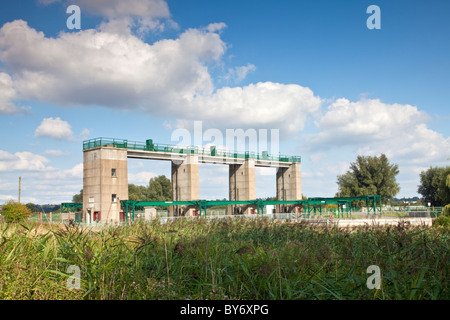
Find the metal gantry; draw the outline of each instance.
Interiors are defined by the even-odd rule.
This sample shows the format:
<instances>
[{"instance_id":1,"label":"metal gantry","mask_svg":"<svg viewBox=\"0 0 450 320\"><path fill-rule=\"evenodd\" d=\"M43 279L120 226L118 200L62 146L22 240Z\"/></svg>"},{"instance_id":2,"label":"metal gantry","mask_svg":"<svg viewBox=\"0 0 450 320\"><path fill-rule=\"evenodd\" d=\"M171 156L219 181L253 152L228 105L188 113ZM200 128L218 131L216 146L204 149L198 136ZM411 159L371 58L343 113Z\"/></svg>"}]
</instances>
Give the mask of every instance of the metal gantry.
<instances>
[{"instance_id":1,"label":"metal gantry","mask_svg":"<svg viewBox=\"0 0 450 320\"><path fill-rule=\"evenodd\" d=\"M81 222L82 218L82 214L77 215L75 212L75 209L84 207L82 203L74 203L70 202L72 203L61 203L61 205L60 209L61 215L65 211L68 213L73 212L71 213L75 213L75 222ZM70 211L71 210L73 211Z\"/></svg>"},{"instance_id":2,"label":"metal gantry","mask_svg":"<svg viewBox=\"0 0 450 320\"><path fill-rule=\"evenodd\" d=\"M132 216L130 217L134 222L136 207L187 206L197 207L199 210L199 216L207 217L207 208L216 206L241 205L254 206L257 210L257 215L261 217L264 213L264 206L269 205L290 205L299 206L305 209L305 213L307 213L309 219L312 212L316 214L317 212L322 213L322 206L329 204L338 204L338 217L344 217L344 213L351 214L353 209L352 204L353 201L366 201L368 216L372 212L374 217L379 212L381 217L381 197L378 195L368 195L370 196L335 198L312 198L305 200L279 201L273 200L260 200L238 201L212 200L175 201L146 201L122 200L121 203L125 210L126 221L128 221L131 212Z\"/></svg>"}]
</instances>

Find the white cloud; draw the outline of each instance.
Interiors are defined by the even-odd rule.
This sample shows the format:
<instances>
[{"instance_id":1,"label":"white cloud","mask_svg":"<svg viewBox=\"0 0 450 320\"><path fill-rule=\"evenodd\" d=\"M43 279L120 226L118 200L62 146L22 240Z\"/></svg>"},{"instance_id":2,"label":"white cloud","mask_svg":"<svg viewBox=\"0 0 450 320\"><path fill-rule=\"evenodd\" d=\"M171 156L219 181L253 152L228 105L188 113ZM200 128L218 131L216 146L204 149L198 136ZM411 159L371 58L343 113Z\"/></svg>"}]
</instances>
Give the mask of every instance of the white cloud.
<instances>
[{"instance_id":1,"label":"white cloud","mask_svg":"<svg viewBox=\"0 0 450 320\"><path fill-rule=\"evenodd\" d=\"M235 126L251 127L262 126L282 129L290 133L302 130L308 113L318 110L322 100L308 88L293 84L263 82L240 87L226 87L215 89L207 64L219 63L225 53L226 45L217 33L207 30L220 31L224 24L214 24L202 29L188 29L176 39L161 40L150 45L131 35L121 35L93 30L84 30L74 33L62 33L56 38L47 38L44 34L29 27L26 22L18 20L5 24L0 30L0 58L14 74L17 91L26 99L48 102L64 106L73 105L87 106L98 105L113 108L136 109L162 116L174 116L178 118L208 120L216 127ZM236 71L237 77L242 77L254 67L250 65Z\"/></svg>"},{"instance_id":2,"label":"white cloud","mask_svg":"<svg viewBox=\"0 0 450 320\"><path fill-rule=\"evenodd\" d=\"M225 23L221 22L219 23L212 23L205 27L205 29L209 32L217 32L222 30L228 26Z\"/></svg>"},{"instance_id":3,"label":"white cloud","mask_svg":"<svg viewBox=\"0 0 450 320\"><path fill-rule=\"evenodd\" d=\"M0 150L0 172L6 172L22 170L27 171L38 171L45 170L49 160L41 155L34 154L30 152L17 152L13 154L6 151Z\"/></svg>"},{"instance_id":4,"label":"white cloud","mask_svg":"<svg viewBox=\"0 0 450 320\"><path fill-rule=\"evenodd\" d=\"M211 92L213 88L211 77L204 63L220 59L225 51L225 44L216 33L190 29L181 34L178 39L161 40L151 45L145 43L133 35L121 35L93 30L84 30L74 33L62 33L56 38L46 38L44 34L29 27L25 21L17 20L3 26L0 30L0 58L15 77L14 85L23 98L38 101L42 101L66 106L77 105L83 106L98 105L114 108L139 108L148 112L159 113L163 112L171 114L178 112L180 100L205 92Z\"/></svg>"},{"instance_id":5,"label":"white cloud","mask_svg":"<svg viewBox=\"0 0 450 320\"><path fill-rule=\"evenodd\" d=\"M128 173L128 183L132 184L141 185L148 185L151 178L157 177L158 175L152 172L146 171L140 171L142 172L132 173Z\"/></svg>"},{"instance_id":6,"label":"white cloud","mask_svg":"<svg viewBox=\"0 0 450 320\"><path fill-rule=\"evenodd\" d=\"M256 66L250 63L245 66L240 66L233 68L229 69L227 74L222 77L223 80L227 82L233 82L238 83L245 79L248 73L256 70Z\"/></svg>"},{"instance_id":7,"label":"white cloud","mask_svg":"<svg viewBox=\"0 0 450 320\"><path fill-rule=\"evenodd\" d=\"M61 169L48 166L49 160L42 156L28 152L22 152L8 155L4 152L0 151L4 158L11 159L8 161L0 160L0 171L4 179L0 179L0 204L8 200L10 194L17 198L18 182L17 178L21 175L22 181L21 185L22 189L21 196L21 201L44 204L49 203L57 204L63 202L71 201L73 195L79 192L83 184L82 180L83 174L83 164L79 163L68 169Z\"/></svg>"},{"instance_id":8,"label":"white cloud","mask_svg":"<svg viewBox=\"0 0 450 320\"><path fill-rule=\"evenodd\" d=\"M61 140L68 140L72 138L73 134L71 129L71 125L67 122L58 118L60 117L55 118L49 117L51 118L44 118L41 123L35 131L35 136L40 137L47 137L56 139Z\"/></svg>"},{"instance_id":9,"label":"white cloud","mask_svg":"<svg viewBox=\"0 0 450 320\"><path fill-rule=\"evenodd\" d=\"M136 28L137 33L142 34L152 30L164 30L165 26L177 27L176 23L170 19L170 12L166 0L128 0L126 1L120 0L38 0L38 4L49 5L55 3L59 3L67 7L70 5L78 5L82 13L85 12L107 19L101 24L100 29L106 31L113 31L120 34L130 34L132 28Z\"/></svg>"},{"instance_id":10,"label":"white cloud","mask_svg":"<svg viewBox=\"0 0 450 320\"><path fill-rule=\"evenodd\" d=\"M90 130L86 128L82 130L80 134L80 137L84 140L86 140L90 135Z\"/></svg>"},{"instance_id":11,"label":"white cloud","mask_svg":"<svg viewBox=\"0 0 450 320\"><path fill-rule=\"evenodd\" d=\"M167 18L171 15L166 1L162 0L129 0L125 1L121 0L71 0L70 3L78 5L81 9L93 14L105 17L112 19L130 16L153 18Z\"/></svg>"},{"instance_id":12,"label":"white cloud","mask_svg":"<svg viewBox=\"0 0 450 320\"><path fill-rule=\"evenodd\" d=\"M22 107L18 107L14 104L13 100L17 97L17 93L14 87L13 82L10 76L6 73L0 71L0 114L22 113L26 112L26 109Z\"/></svg>"},{"instance_id":13,"label":"white cloud","mask_svg":"<svg viewBox=\"0 0 450 320\"><path fill-rule=\"evenodd\" d=\"M362 142L378 140L384 140L387 138L391 138L393 134L408 127L410 128L428 119L427 115L414 106L397 104L386 104L377 99L369 100L364 99L356 102L351 102L344 98L337 100L328 107L328 112L316 123L321 132L316 139L320 143L336 142L343 138L340 144L351 142Z\"/></svg>"},{"instance_id":14,"label":"white cloud","mask_svg":"<svg viewBox=\"0 0 450 320\"><path fill-rule=\"evenodd\" d=\"M378 156L383 153L389 158L390 163L397 164L400 172L396 180L401 183L401 190L399 196L416 196L420 171L433 166L448 166L446 159L450 156L450 138L444 136L440 133L427 127L430 117L416 106L384 103L377 99L368 100L364 99L354 102L344 99L339 99L332 103L321 117L316 122L319 133L302 136L303 144L303 151L310 161L306 167L310 173L303 172L305 188L314 189L319 193L328 190L324 195L338 191L335 183L337 175L345 173L349 168L349 161L355 161L357 155ZM324 172L323 181L333 181L330 184L319 185L316 176L316 172Z\"/></svg>"},{"instance_id":15,"label":"white cloud","mask_svg":"<svg viewBox=\"0 0 450 320\"><path fill-rule=\"evenodd\" d=\"M255 167L255 175L258 176L272 176L275 180L276 174L276 168L260 167Z\"/></svg>"},{"instance_id":16,"label":"white cloud","mask_svg":"<svg viewBox=\"0 0 450 320\"><path fill-rule=\"evenodd\" d=\"M60 157L69 155L70 153L59 150L45 150L45 154L53 157Z\"/></svg>"},{"instance_id":17,"label":"white cloud","mask_svg":"<svg viewBox=\"0 0 450 320\"><path fill-rule=\"evenodd\" d=\"M294 84L284 84L269 82L260 82L242 87L224 87L209 95L198 95L188 103L188 106L181 115L186 118L191 118L201 116L204 120L208 120L211 126L223 127L228 124L235 128L238 127L248 128L253 127L270 127L274 129L278 129L282 132L294 133L303 130L306 119L309 114L317 111L321 105L321 99L315 95L309 88Z\"/></svg>"},{"instance_id":18,"label":"white cloud","mask_svg":"<svg viewBox=\"0 0 450 320\"><path fill-rule=\"evenodd\" d=\"M431 118L424 112L419 110L416 106L397 104L386 104L377 99L368 100L364 99L354 102L344 99L338 99L328 107L327 113L315 123L321 132L310 137L309 143L319 148L328 148L350 145L354 147L357 154L374 155L384 153L388 156L410 163L430 163L434 161L442 161L450 155L450 138L444 138L442 134L428 128L426 122Z\"/></svg>"}]
</instances>

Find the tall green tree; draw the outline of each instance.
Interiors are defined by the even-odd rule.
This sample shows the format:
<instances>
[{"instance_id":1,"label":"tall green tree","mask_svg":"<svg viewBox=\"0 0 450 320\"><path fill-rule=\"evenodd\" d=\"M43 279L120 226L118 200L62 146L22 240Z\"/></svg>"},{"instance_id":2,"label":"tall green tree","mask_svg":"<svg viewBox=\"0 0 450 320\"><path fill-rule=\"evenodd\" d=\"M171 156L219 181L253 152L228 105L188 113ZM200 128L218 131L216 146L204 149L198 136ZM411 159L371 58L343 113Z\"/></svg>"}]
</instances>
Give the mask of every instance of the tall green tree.
<instances>
[{"instance_id":1,"label":"tall green tree","mask_svg":"<svg viewBox=\"0 0 450 320\"><path fill-rule=\"evenodd\" d=\"M442 206L450 203L450 166L446 167L432 167L420 173L420 184L418 187L418 193L421 194L425 203L429 203L433 206Z\"/></svg>"},{"instance_id":2,"label":"tall green tree","mask_svg":"<svg viewBox=\"0 0 450 320\"><path fill-rule=\"evenodd\" d=\"M370 195L380 195L383 202L386 202L393 199L394 196L401 190L396 180L396 176L399 172L398 165L394 164L390 164L386 155L382 154L379 156L357 156L356 161L350 164L350 168L345 174L337 176L337 182L340 191L337 195L341 197L354 197Z\"/></svg>"},{"instance_id":3,"label":"tall green tree","mask_svg":"<svg viewBox=\"0 0 450 320\"><path fill-rule=\"evenodd\" d=\"M129 200L142 201L148 201L148 192L147 187L143 186L133 185L135 184L129 184L128 187L128 198Z\"/></svg>"},{"instance_id":4,"label":"tall green tree","mask_svg":"<svg viewBox=\"0 0 450 320\"><path fill-rule=\"evenodd\" d=\"M170 201L172 198L172 193L171 182L168 178L163 175L154 178L150 178L148 190L148 195L149 201Z\"/></svg>"},{"instance_id":5,"label":"tall green tree","mask_svg":"<svg viewBox=\"0 0 450 320\"><path fill-rule=\"evenodd\" d=\"M442 202L442 205L445 205L450 204L450 166L444 170L441 184L439 190L438 189L439 196Z\"/></svg>"},{"instance_id":6,"label":"tall green tree","mask_svg":"<svg viewBox=\"0 0 450 320\"><path fill-rule=\"evenodd\" d=\"M160 175L160 176L149 179L149 184L147 187L143 186L138 186L130 183L128 187L129 197L130 200L143 201L170 201L172 198L171 181L165 175Z\"/></svg>"}]
</instances>

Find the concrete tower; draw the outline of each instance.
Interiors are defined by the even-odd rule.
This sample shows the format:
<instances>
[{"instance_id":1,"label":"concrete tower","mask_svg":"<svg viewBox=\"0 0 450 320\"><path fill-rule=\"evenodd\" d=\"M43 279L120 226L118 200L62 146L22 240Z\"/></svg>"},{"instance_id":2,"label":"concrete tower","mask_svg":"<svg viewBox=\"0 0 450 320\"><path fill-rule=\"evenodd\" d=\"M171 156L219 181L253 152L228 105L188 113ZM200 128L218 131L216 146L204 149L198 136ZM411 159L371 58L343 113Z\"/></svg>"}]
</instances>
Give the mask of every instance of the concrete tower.
<instances>
[{"instance_id":1,"label":"concrete tower","mask_svg":"<svg viewBox=\"0 0 450 320\"><path fill-rule=\"evenodd\" d=\"M124 219L124 215L121 211L120 200L128 200L128 186L127 163L127 150L118 148L101 146L101 147L84 150L83 175L83 220L86 222L96 221L105 222L118 222Z\"/></svg>"}]
</instances>

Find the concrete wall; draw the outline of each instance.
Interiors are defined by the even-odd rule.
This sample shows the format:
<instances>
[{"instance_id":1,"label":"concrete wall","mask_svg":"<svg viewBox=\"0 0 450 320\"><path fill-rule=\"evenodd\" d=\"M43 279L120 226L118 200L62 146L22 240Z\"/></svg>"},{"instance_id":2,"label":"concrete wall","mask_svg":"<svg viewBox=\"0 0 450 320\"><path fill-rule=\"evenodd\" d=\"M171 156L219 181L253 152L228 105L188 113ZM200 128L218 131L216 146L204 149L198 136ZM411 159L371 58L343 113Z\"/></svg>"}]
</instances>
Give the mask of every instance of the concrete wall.
<instances>
[{"instance_id":1,"label":"concrete wall","mask_svg":"<svg viewBox=\"0 0 450 320\"><path fill-rule=\"evenodd\" d=\"M83 219L87 222L94 221L94 212L100 212L101 222L120 222L120 200L128 200L128 186L127 163L127 150L123 149L108 147L101 147L99 148L84 151L83 184ZM115 177L112 173L112 169L115 169ZM117 196L113 202L113 194Z\"/></svg>"},{"instance_id":2,"label":"concrete wall","mask_svg":"<svg viewBox=\"0 0 450 320\"><path fill-rule=\"evenodd\" d=\"M280 201L298 200L302 200L301 175L301 163L292 163L289 168L277 168L276 178L277 194L277 200ZM298 212L298 208L294 206L290 205L277 205L277 212Z\"/></svg>"}]
</instances>

